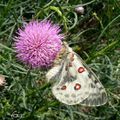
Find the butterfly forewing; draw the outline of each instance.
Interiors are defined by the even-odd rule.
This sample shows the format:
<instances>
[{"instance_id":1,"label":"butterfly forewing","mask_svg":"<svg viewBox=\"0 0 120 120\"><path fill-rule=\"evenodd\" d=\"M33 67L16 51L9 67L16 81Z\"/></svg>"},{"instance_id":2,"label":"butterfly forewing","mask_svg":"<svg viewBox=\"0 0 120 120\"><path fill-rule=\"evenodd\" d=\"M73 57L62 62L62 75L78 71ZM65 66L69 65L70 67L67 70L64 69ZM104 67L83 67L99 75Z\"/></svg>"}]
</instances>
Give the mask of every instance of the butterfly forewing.
<instances>
[{"instance_id":1,"label":"butterfly forewing","mask_svg":"<svg viewBox=\"0 0 120 120\"><path fill-rule=\"evenodd\" d=\"M88 81L91 81L88 83L90 87L89 93L89 97L85 99L85 100L80 103L81 104L91 106L99 106L105 104L107 101L107 94L104 87L103 86L96 75L95 74L86 64L82 59L80 56L75 53L74 53L76 57L76 60L80 62L82 62L82 63L88 72L89 73L88 76Z\"/></svg>"},{"instance_id":2,"label":"butterfly forewing","mask_svg":"<svg viewBox=\"0 0 120 120\"><path fill-rule=\"evenodd\" d=\"M89 92L89 87L88 89L89 85L85 83L88 81L87 80L85 77L84 82L82 78L80 78L78 79L76 67L75 69L75 66L69 66L70 60L69 62L69 57L63 62L65 63L62 70L61 74L58 75L60 76L56 76L56 79L60 79L60 81L53 85L52 90L53 93L56 98L60 101L66 104L71 105L78 104L84 100L88 97L88 94L85 94ZM83 88L88 88L86 89Z\"/></svg>"},{"instance_id":3,"label":"butterfly forewing","mask_svg":"<svg viewBox=\"0 0 120 120\"><path fill-rule=\"evenodd\" d=\"M105 104L107 100L107 97L106 92L103 86L91 69L87 66L79 56L66 44L65 44L67 51L66 56L57 69L55 67L51 69L52 72L49 71L47 75L48 77L48 79L53 79L56 81L52 88L52 91L54 95L59 101L68 105L72 105L79 104L89 106L99 106ZM50 75L51 73L55 73L51 75ZM56 74L55 72L56 70Z\"/></svg>"}]
</instances>

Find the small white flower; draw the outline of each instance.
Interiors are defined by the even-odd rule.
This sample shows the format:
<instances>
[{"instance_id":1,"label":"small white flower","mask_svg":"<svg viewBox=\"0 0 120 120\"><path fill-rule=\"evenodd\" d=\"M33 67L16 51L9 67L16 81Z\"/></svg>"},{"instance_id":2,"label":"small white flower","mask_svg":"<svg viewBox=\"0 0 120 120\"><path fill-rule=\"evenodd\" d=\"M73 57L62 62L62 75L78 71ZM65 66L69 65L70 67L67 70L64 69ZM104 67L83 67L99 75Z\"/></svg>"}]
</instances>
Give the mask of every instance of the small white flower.
<instances>
[{"instance_id":1,"label":"small white flower","mask_svg":"<svg viewBox=\"0 0 120 120\"><path fill-rule=\"evenodd\" d=\"M5 76L4 75L0 75L0 86L3 86L4 85L6 81L5 80Z\"/></svg>"},{"instance_id":2,"label":"small white flower","mask_svg":"<svg viewBox=\"0 0 120 120\"><path fill-rule=\"evenodd\" d=\"M80 14L84 14L84 10L85 12L84 7L80 6L79 6L75 8L75 11Z\"/></svg>"}]
</instances>

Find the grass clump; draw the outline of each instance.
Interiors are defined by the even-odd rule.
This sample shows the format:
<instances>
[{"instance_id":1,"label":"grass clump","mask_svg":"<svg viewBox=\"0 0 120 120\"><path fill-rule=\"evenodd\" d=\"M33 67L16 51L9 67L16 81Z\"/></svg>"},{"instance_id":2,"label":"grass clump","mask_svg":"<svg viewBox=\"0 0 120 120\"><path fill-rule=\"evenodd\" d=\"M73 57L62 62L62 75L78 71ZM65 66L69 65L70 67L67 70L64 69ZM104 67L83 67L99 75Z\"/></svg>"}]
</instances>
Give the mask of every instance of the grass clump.
<instances>
[{"instance_id":1,"label":"grass clump","mask_svg":"<svg viewBox=\"0 0 120 120\"><path fill-rule=\"evenodd\" d=\"M86 120L119 120L120 118L120 53L120 4L119 0L110 0L106 1L92 0L77 0L71 1L45 0L35 1L29 0L23 1L15 0L1 0L0 3L0 74L4 74L6 78L7 83L5 87L0 89L0 120L11 120L15 119L20 120L70 120L79 120L77 119ZM74 50L76 52L91 66L100 79L107 91L108 95L108 102L106 105L98 107L83 107L79 105L73 106L68 106L58 102L53 96L50 89L51 85L45 81L45 71L37 70L30 70L23 64L18 61L15 56L15 52L13 48L13 44L14 42L13 38L15 35L18 28L22 26L26 22L30 21L33 19L41 20L44 19L51 19L54 23L58 23L61 27L63 31L66 35L66 40ZM83 15L76 13L74 9L80 4L82 4L85 10Z\"/></svg>"}]
</instances>

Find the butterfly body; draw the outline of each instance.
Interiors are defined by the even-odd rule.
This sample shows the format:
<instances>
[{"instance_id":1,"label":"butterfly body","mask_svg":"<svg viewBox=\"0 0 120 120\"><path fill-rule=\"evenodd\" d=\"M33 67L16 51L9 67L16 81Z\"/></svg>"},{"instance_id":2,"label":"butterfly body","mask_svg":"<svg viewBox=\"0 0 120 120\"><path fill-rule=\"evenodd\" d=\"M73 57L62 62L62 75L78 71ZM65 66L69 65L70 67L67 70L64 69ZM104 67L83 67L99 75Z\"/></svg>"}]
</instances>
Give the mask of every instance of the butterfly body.
<instances>
[{"instance_id":1,"label":"butterfly body","mask_svg":"<svg viewBox=\"0 0 120 120\"><path fill-rule=\"evenodd\" d=\"M48 72L46 76L48 80L53 80L57 81L53 84L52 91L55 97L60 101L65 104L69 105L73 105L78 104L90 106L99 106L105 104L107 100L107 97L106 92L104 88L96 76L76 53L65 43L64 44L66 50L64 58L59 64L55 66Z\"/></svg>"}]
</instances>

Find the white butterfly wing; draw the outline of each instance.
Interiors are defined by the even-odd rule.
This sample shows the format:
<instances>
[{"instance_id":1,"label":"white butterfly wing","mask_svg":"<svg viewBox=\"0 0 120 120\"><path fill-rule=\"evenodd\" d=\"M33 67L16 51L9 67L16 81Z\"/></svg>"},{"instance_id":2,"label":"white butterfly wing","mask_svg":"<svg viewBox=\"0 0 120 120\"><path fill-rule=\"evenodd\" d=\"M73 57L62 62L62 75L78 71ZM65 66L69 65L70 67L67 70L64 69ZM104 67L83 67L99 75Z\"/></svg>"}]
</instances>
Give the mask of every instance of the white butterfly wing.
<instances>
[{"instance_id":1,"label":"white butterfly wing","mask_svg":"<svg viewBox=\"0 0 120 120\"><path fill-rule=\"evenodd\" d=\"M72 50L69 46L68 48L68 52L69 52L66 56L65 61L64 59L60 66L56 68L54 66L52 70L48 72L50 74L47 74L48 78L53 79L56 81L52 88L52 91L54 95L59 101L68 105L83 104L81 105L92 106L99 106L105 104L107 101L107 96L106 92L104 88L96 76L76 53L72 51ZM50 75L51 73L55 73L51 75ZM72 58L71 56L72 54Z\"/></svg>"},{"instance_id":2,"label":"white butterfly wing","mask_svg":"<svg viewBox=\"0 0 120 120\"><path fill-rule=\"evenodd\" d=\"M87 84L85 83L90 81L87 81L87 77L85 77L88 73L85 72L82 76L77 75L77 72L76 67L78 63L77 64L73 64L73 66L71 67L69 67L70 60L69 59L69 55L68 55L65 60L64 59L62 66L63 64L62 68L59 73L54 79L56 79L57 82L53 85L52 90L53 93L56 98L60 101L64 103L69 105L73 105L77 104L81 102L87 98L89 94L85 94L89 92L89 84ZM79 63L80 66L84 66L83 65Z\"/></svg>"},{"instance_id":3,"label":"white butterfly wing","mask_svg":"<svg viewBox=\"0 0 120 120\"><path fill-rule=\"evenodd\" d=\"M64 75L63 69L66 63L65 64L64 60L62 60L61 64L58 64L49 70L46 75L46 78L48 82L52 81L55 82L62 81L62 77L60 77Z\"/></svg>"},{"instance_id":4,"label":"white butterfly wing","mask_svg":"<svg viewBox=\"0 0 120 120\"><path fill-rule=\"evenodd\" d=\"M89 88L89 96L79 104L90 106L99 106L105 104L107 101L107 94L104 87L103 86L97 77L91 69L86 65L82 59L83 58L79 58L81 57L75 53L74 52L76 59L75 57L76 61L77 61L81 62L84 66L86 69L88 73L88 81L91 81L89 82L88 82L90 90Z\"/></svg>"},{"instance_id":5,"label":"white butterfly wing","mask_svg":"<svg viewBox=\"0 0 120 120\"><path fill-rule=\"evenodd\" d=\"M89 89L85 89L83 88L87 88L89 87L87 83L86 85L87 79L84 80L84 81L81 79L77 79L77 76L71 76L71 71L70 72L66 71L66 65L64 65L64 67L62 71L63 72L65 73L63 75L63 73L59 76L61 77L57 79L61 79L60 81L53 85L52 90L53 93L56 98L63 103L70 105L78 104L79 103L86 99L88 96L88 94L84 94L89 92ZM72 72L76 72L77 71L73 71L72 69Z\"/></svg>"},{"instance_id":6,"label":"white butterfly wing","mask_svg":"<svg viewBox=\"0 0 120 120\"><path fill-rule=\"evenodd\" d=\"M50 82L50 80L54 80L54 78L59 72L61 68L61 67L62 66L58 65L54 67L47 72L46 77L48 82Z\"/></svg>"}]
</instances>

